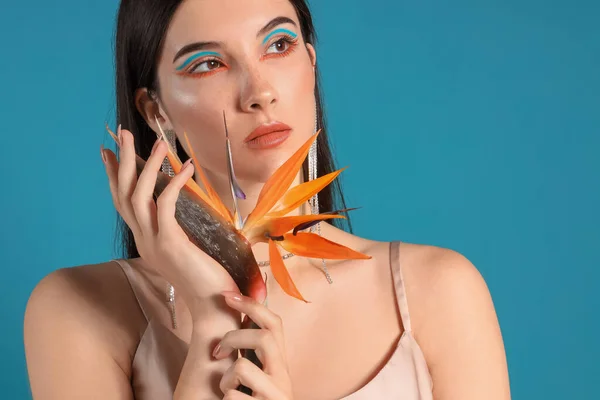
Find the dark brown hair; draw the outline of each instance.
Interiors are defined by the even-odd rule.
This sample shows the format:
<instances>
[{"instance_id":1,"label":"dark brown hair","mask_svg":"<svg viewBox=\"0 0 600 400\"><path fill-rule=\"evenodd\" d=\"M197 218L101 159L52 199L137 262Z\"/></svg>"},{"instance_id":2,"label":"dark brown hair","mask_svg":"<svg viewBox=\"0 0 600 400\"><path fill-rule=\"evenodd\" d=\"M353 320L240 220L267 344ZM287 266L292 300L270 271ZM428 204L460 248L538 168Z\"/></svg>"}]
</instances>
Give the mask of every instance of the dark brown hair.
<instances>
[{"instance_id":1,"label":"dark brown hair","mask_svg":"<svg viewBox=\"0 0 600 400\"><path fill-rule=\"evenodd\" d=\"M157 66L165 35L171 20L182 0L122 0L118 11L115 42L116 96L116 121L134 134L136 153L144 159L148 159L153 144L157 135L152 131L136 108L134 95L137 88L146 87L152 93L158 93ZM336 170L327 134L322 97L319 86L318 65L316 70L317 78L315 88L318 128L323 130L318 138L318 167L317 175L321 176ZM319 193L319 212L325 212L347 208L338 178ZM305 0L290 0L297 13L304 41L316 46L316 38L311 13ZM117 228L120 234L117 239L124 257L129 258L139 257L132 232L119 215ZM350 220L330 220L339 227L351 231ZM188 157L181 146L177 143L178 154L184 162ZM303 169L304 179L308 180L308 164L304 162Z\"/></svg>"}]
</instances>

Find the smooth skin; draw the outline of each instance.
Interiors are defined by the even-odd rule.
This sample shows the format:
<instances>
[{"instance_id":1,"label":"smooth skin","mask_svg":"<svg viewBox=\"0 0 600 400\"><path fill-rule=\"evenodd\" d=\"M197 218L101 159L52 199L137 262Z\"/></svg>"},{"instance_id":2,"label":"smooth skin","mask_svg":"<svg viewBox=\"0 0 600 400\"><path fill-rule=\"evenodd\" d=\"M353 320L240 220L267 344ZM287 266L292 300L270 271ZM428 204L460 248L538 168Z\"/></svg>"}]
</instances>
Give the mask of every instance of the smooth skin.
<instances>
[{"instance_id":1,"label":"smooth skin","mask_svg":"<svg viewBox=\"0 0 600 400\"><path fill-rule=\"evenodd\" d=\"M307 305L283 293L266 267L270 308L241 295L223 268L190 243L174 218L175 201L182 186L193 174L195 167L189 163L173 180L156 202L151 199L154 183L167 149L164 143L157 143L140 178L136 174L132 132L120 129L120 160L109 149L102 152L114 205L133 232L141 257L129 260L144 288L156 318L169 329L171 320L163 299L166 280L176 287L179 329L172 331L190 346L175 392L174 399L249 399L234 389L241 383L255 390L254 398L267 400L338 399L356 391L369 382L389 358L404 330L398 314L388 256L388 244L358 237L322 223L322 236L372 256L370 260L334 261L327 263L335 284L329 286L319 269L319 261L294 257L285 262L299 289L311 303ZM178 9L168 30L158 70L162 90L158 101L143 87L136 92L136 106L151 128L158 132L155 115L163 127L187 133L198 157L221 198L228 199L222 132L222 110L226 110L236 170L248 198L242 205L242 215L249 213L265 180L313 133L316 50L299 35L297 16L287 0L187 0ZM25 316L25 349L32 392L35 400L64 399L132 399L131 363L146 321L118 264L110 262L59 269L46 276L31 293ZM402 243L400 257L415 338L423 351L432 376L435 400L510 399L507 365L501 333L489 291L478 270L460 253L439 247ZM256 125L273 120L285 122L294 129L289 139L274 150L247 149L242 140ZM205 76L182 76L177 69L192 53L173 61L176 52L190 42L220 40L218 48L208 49L223 55L223 60L195 66L195 73L210 71ZM300 39L294 51L281 56L288 48L277 33L263 43L271 31L280 28L295 31ZM254 348L265 366L262 370L242 359L236 359L237 349ZM263 330L239 329L242 312L260 325ZM283 23L257 36L264 25L281 15L295 21ZM252 248L258 261L267 259L267 247L259 244Z\"/></svg>"}]
</instances>

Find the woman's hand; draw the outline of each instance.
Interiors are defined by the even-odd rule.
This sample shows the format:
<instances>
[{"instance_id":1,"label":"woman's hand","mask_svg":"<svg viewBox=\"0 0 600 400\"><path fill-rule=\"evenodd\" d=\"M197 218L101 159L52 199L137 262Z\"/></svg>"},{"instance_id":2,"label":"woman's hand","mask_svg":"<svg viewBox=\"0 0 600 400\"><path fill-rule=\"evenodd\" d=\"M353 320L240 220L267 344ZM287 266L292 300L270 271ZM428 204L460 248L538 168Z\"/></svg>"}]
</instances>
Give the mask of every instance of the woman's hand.
<instances>
[{"instance_id":1,"label":"woman's hand","mask_svg":"<svg viewBox=\"0 0 600 400\"><path fill-rule=\"evenodd\" d=\"M224 374L220 382L220 389L225 395L224 400L248 399L279 400L292 400L292 387L287 364L282 321L280 317L258 302L237 292L222 292L227 304L235 310L245 314L262 329L242 329L228 332L214 349L213 356L217 359L223 359L230 356L239 349L254 349L263 366L262 370L245 358L238 358L234 363ZM249 396L236 390L240 384L252 389L253 395Z\"/></svg>"},{"instance_id":2,"label":"woman's hand","mask_svg":"<svg viewBox=\"0 0 600 400\"><path fill-rule=\"evenodd\" d=\"M188 161L179 173L170 182L155 202L153 196L157 175L167 152L167 144L158 139L138 179L136 167L136 158L133 135L129 131L119 129L118 134L120 145L120 161L111 150L102 150L102 154L108 176L114 206L132 231L137 248L143 261L163 276L182 295L194 317L197 313L197 308L213 304L221 300L219 294L224 290L238 290L237 286L225 269L191 242L175 218L176 201L182 188L194 172L194 166Z\"/></svg>"}]
</instances>

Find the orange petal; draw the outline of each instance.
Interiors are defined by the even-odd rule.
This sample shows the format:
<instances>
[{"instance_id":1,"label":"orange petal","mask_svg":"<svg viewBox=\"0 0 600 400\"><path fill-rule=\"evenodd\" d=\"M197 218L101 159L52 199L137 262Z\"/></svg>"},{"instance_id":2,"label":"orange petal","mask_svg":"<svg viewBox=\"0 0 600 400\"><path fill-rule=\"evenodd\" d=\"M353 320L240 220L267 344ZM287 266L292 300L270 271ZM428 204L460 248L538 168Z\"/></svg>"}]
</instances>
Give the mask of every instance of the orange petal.
<instances>
[{"instance_id":1,"label":"orange petal","mask_svg":"<svg viewBox=\"0 0 600 400\"><path fill-rule=\"evenodd\" d=\"M176 153L176 149L173 149L168 140L162 129L160 129L161 133L161 137L163 141L167 144L168 151L166 156L168 159L175 174L177 174L181 171L182 167L182 163Z\"/></svg>"},{"instance_id":2,"label":"orange petal","mask_svg":"<svg viewBox=\"0 0 600 400\"><path fill-rule=\"evenodd\" d=\"M185 186L187 187L200 197L207 205L214 209L214 208L210 199L202 189L193 179L190 179L186 182Z\"/></svg>"},{"instance_id":3,"label":"orange petal","mask_svg":"<svg viewBox=\"0 0 600 400\"><path fill-rule=\"evenodd\" d=\"M174 173L177 174L181 171L182 167L181 161L177 155L176 150L172 147L160 125L158 124L161 135L162 140L167 144L167 152L166 156L172 168ZM186 182L186 186L197 194L203 201L214 209L215 209L210 199L198 184L191 178ZM199 169L198 163L194 165L196 170Z\"/></svg>"},{"instance_id":4,"label":"orange petal","mask_svg":"<svg viewBox=\"0 0 600 400\"><path fill-rule=\"evenodd\" d=\"M206 190L207 195L210 200L209 204L222 216L230 222L234 222L233 221L231 214L227 208L223 203L218 195L214 189L210 184L205 174L196 157L193 149L189 141L188 135L184 131L184 136L186 144L194 163L195 171L198 175L202 183Z\"/></svg>"},{"instance_id":5,"label":"orange petal","mask_svg":"<svg viewBox=\"0 0 600 400\"><path fill-rule=\"evenodd\" d=\"M296 287L285 265L277 247L274 241L270 240L269 243L269 255L270 267L276 280L285 293L302 301L307 302L300 293Z\"/></svg>"},{"instance_id":6,"label":"orange petal","mask_svg":"<svg viewBox=\"0 0 600 400\"><path fill-rule=\"evenodd\" d=\"M282 199L278 203L274 210L267 215L275 217L285 215L299 207L310 198L332 182L345 168L344 168L318 178L293 187L287 191Z\"/></svg>"},{"instance_id":7,"label":"orange petal","mask_svg":"<svg viewBox=\"0 0 600 400\"><path fill-rule=\"evenodd\" d=\"M175 174L177 174L181 171L182 167L181 161L177 155L176 150L172 147L160 125L158 124L161 135L162 140L167 144L167 152L166 156ZM186 182L186 186L199 196L205 203L213 208L212 203L210 199L198 184L191 178ZM199 169L198 168L197 164L194 164L195 169Z\"/></svg>"},{"instance_id":8,"label":"orange petal","mask_svg":"<svg viewBox=\"0 0 600 400\"><path fill-rule=\"evenodd\" d=\"M268 219L266 225L268 225L268 232L270 236L281 236L293 229L297 226L306 222L318 220L325 220L337 218L346 218L341 215L318 215L311 215L291 216Z\"/></svg>"},{"instance_id":9,"label":"orange petal","mask_svg":"<svg viewBox=\"0 0 600 400\"><path fill-rule=\"evenodd\" d=\"M294 153L285 163L280 166L264 185L259 195L256 206L247 219L245 224L249 229L259 220L267 214L286 192L299 172L303 162L307 155L312 144L316 139L320 132L320 131L310 137L305 144Z\"/></svg>"},{"instance_id":10,"label":"orange petal","mask_svg":"<svg viewBox=\"0 0 600 400\"><path fill-rule=\"evenodd\" d=\"M370 259L371 257L324 238L316 234L300 232L295 235L289 233L283 235L285 240L278 242L284 249L299 256L315 258L332 259Z\"/></svg>"}]
</instances>

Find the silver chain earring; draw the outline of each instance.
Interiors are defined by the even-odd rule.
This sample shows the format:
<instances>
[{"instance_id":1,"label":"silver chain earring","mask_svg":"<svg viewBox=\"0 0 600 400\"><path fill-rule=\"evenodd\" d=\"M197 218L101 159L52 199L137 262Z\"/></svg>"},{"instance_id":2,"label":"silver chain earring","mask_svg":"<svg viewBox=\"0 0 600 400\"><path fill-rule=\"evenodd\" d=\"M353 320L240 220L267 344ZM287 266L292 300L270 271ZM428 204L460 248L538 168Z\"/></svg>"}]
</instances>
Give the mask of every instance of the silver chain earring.
<instances>
[{"instance_id":1,"label":"silver chain earring","mask_svg":"<svg viewBox=\"0 0 600 400\"><path fill-rule=\"evenodd\" d=\"M317 139L312 144L309 150L308 163L308 177L309 181L317 179ZM311 212L314 216L319 213L318 193L309 198L309 203L311 207ZM318 127L318 120L317 111L315 107L315 127L313 135L317 133ZM311 226L310 230L313 234L316 230L320 233L320 223L315 225Z\"/></svg>"},{"instance_id":2,"label":"silver chain earring","mask_svg":"<svg viewBox=\"0 0 600 400\"><path fill-rule=\"evenodd\" d=\"M170 311L173 329L177 329L178 324L177 323L175 303L175 292L174 288L171 284L167 282L166 295L166 301ZM174 130L170 130L168 129L163 131L160 129L166 138L170 145L173 150L176 150L176 134ZM167 157L164 158L161 168L162 172L171 177L175 175L174 171Z\"/></svg>"},{"instance_id":3,"label":"silver chain earring","mask_svg":"<svg viewBox=\"0 0 600 400\"><path fill-rule=\"evenodd\" d=\"M308 161L308 181L317 179L317 140L314 141L309 150ZM315 215L320 213L318 195L316 192L309 200L309 204L311 208L311 213ZM327 268L325 259L322 259L322 270L326 277L329 284L332 284L333 282ZM319 223L310 227L310 233L316 233L321 236L321 224ZM315 105L315 124L314 135L318 130L318 111Z\"/></svg>"},{"instance_id":4,"label":"silver chain earring","mask_svg":"<svg viewBox=\"0 0 600 400\"><path fill-rule=\"evenodd\" d=\"M164 131L165 135L169 144L173 150L176 150L176 134L174 130L170 130L168 129ZM163 173L164 173L172 177L175 175L172 167L167 157L164 158L161 169Z\"/></svg>"}]
</instances>

